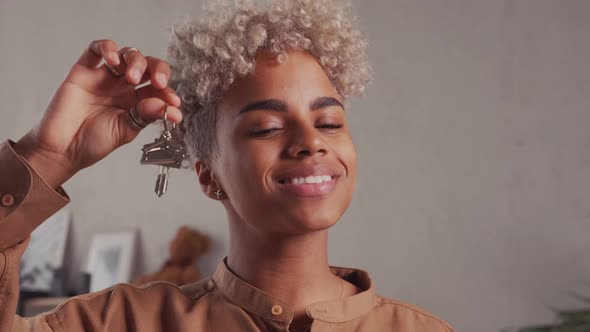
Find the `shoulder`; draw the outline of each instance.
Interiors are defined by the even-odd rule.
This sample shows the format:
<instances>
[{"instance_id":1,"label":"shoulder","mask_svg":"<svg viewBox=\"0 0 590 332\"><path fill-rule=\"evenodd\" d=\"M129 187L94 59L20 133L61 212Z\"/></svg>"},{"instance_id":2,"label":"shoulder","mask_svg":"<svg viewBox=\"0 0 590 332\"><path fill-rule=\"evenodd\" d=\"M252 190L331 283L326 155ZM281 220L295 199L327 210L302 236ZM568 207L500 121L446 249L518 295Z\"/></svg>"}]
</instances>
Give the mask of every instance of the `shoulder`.
<instances>
[{"instance_id":1,"label":"shoulder","mask_svg":"<svg viewBox=\"0 0 590 332\"><path fill-rule=\"evenodd\" d=\"M169 296L175 298L193 301L204 296L212 290L216 286L212 279L210 277L188 284L179 286L173 283L165 281L154 281L146 283L142 285L134 285L126 283L120 283L98 292L88 294L73 298L74 299L78 298L82 299L102 297L115 298L119 297L124 298L136 298L140 299L144 297L153 300L161 296Z\"/></svg>"},{"instance_id":2,"label":"shoulder","mask_svg":"<svg viewBox=\"0 0 590 332\"><path fill-rule=\"evenodd\" d=\"M162 315L172 317L178 314L175 310L191 302L202 299L213 289L214 284L209 277L191 284L179 286L169 282L161 281L150 282L140 286L124 283L120 283L99 291L73 297L54 309L42 315L50 326L62 326L75 327L70 330L104 329L109 330L112 324L130 321L140 318L144 324L156 324Z\"/></svg>"},{"instance_id":3,"label":"shoulder","mask_svg":"<svg viewBox=\"0 0 590 332\"><path fill-rule=\"evenodd\" d=\"M86 303L102 303L106 304L121 301L133 301L139 304L146 303L141 300L147 300L151 303L168 299L173 298L180 300L184 299L190 301L197 299L205 295L214 288L214 284L209 277L187 285L179 286L169 282L163 281L157 281L151 282L141 285L136 285L125 283L120 283L99 291L72 297L61 306L70 305L82 305Z\"/></svg>"},{"instance_id":4,"label":"shoulder","mask_svg":"<svg viewBox=\"0 0 590 332\"><path fill-rule=\"evenodd\" d=\"M406 330L410 330L436 332L456 332L448 323L437 316L425 310L411 304L405 303L389 298L383 296L377 295L377 306L391 314L394 326Z\"/></svg>"},{"instance_id":5,"label":"shoulder","mask_svg":"<svg viewBox=\"0 0 590 332\"><path fill-rule=\"evenodd\" d=\"M180 289L184 295L192 300L198 299L213 291L216 285L211 276L206 278L199 281L181 286Z\"/></svg>"}]
</instances>

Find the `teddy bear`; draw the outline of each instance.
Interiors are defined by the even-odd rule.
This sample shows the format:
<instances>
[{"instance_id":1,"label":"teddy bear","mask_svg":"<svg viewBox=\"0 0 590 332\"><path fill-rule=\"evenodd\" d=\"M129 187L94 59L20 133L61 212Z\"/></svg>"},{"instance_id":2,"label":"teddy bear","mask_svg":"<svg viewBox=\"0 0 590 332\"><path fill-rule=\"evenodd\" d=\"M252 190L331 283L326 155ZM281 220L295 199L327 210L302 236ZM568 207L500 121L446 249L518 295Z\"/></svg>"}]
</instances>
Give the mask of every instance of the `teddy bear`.
<instances>
[{"instance_id":1,"label":"teddy bear","mask_svg":"<svg viewBox=\"0 0 590 332\"><path fill-rule=\"evenodd\" d=\"M170 258L166 261L158 272L136 278L132 283L138 285L153 281L167 281L179 285L191 283L200 280L201 276L199 271L195 264L198 258L202 256L210 247L210 238L196 230L183 225L178 230L169 247L170 253Z\"/></svg>"}]
</instances>

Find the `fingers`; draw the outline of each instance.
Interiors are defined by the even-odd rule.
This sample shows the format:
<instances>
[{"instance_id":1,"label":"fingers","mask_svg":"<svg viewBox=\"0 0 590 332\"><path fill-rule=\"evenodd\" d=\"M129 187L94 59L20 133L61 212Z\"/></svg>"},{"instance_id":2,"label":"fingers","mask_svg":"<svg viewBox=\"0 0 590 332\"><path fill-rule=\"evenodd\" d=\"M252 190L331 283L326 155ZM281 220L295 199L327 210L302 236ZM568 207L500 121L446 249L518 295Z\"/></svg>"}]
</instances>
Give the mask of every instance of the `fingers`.
<instances>
[{"instance_id":1,"label":"fingers","mask_svg":"<svg viewBox=\"0 0 590 332\"><path fill-rule=\"evenodd\" d=\"M124 47L119 51L123 64L126 68L121 68L124 70L126 79L130 84L135 85L140 84L143 75L146 70L147 66L147 61L144 56L140 52L136 50L132 50L131 47Z\"/></svg>"},{"instance_id":2,"label":"fingers","mask_svg":"<svg viewBox=\"0 0 590 332\"><path fill-rule=\"evenodd\" d=\"M182 120L182 113L178 108L168 105L158 98L148 98L138 102L136 109L139 116L145 122L151 123L164 117L164 113L166 110L167 120L176 123L180 123ZM143 130L132 124L129 112L122 112L118 114L120 118L119 125L120 123L119 129L122 134L120 137L122 141L121 144L129 143Z\"/></svg>"},{"instance_id":3,"label":"fingers","mask_svg":"<svg viewBox=\"0 0 590 332\"><path fill-rule=\"evenodd\" d=\"M143 87L136 90L136 94L138 102L144 99L151 98L158 98L162 100L166 103L172 106L179 107L181 104L181 99L176 95L175 91L168 87L162 89L158 89L151 85L148 85Z\"/></svg>"},{"instance_id":4,"label":"fingers","mask_svg":"<svg viewBox=\"0 0 590 332\"><path fill-rule=\"evenodd\" d=\"M171 71L168 63L155 57L148 56L144 58L148 61L147 62L148 72L151 79L151 84L157 88L162 89L166 87L170 78Z\"/></svg>"},{"instance_id":5,"label":"fingers","mask_svg":"<svg viewBox=\"0 0 590 332\"><path fill-rule=\"evenodd\" d=\"M77 61L78 64L95 69L103 59L112 68L126 81L131 85L139 85L151 79L151 85L147 85L136 90L137 103L136 108L143 119L147 122L152 122L163 117L164 108L166 104L170 105L168 112L169 120L179 124L182 120L182 114L178 108L181 104L181 100L172 89L167 87L171 73L170 66L164 60L149 56L145 56L139 51L130 47L124 47L120 49L114 41L109 39L93 40ZM109 75L113 75L108 68L101 68Z\"/></svg>"},{"instance_id":6,"label":"fingers","mask_svg":"<svg viewBox=\"0 0 590 332\"><path fill-rule=\"evenodd\" d=\"M179 124L182 120L183 116L181 111L177 108L166 103L161 99L153 97L144 99L139 102L136 107L137 112L143 121L150 123L164 118L164 112L167 108L167 120Z\"/></svg>"},{"instance_id":7,"label":"fingers","mask_svg":"<svg viewBox=\"0 0 590 332\"><path fill-rule=\"evenodd\" d=\"M77 63L95 69L104 57L105 62L119 75L124 76L126 81L132 85L138 85L150 80L152 85L160 89L164 89L167 85L170 78L170 67L164 60L149 56L145 56L137 50L130 47L125 47L119 50L117 45L114 41L107 39L92 41L89 46L78 59ZM102 70L109 70L107 67Z\"/></svg>"},{"instance_id":8,"label":"fingers","mask_svg":"<svg viewBox=\"0 0 590 332\"><path fill-rule=\"evenodd\" d=\"M149 56L144 57L141 53L134 51L126 51L120 50L121 55L128 54L125 61L130 69L128 71L132 73L136 68L139 73L132 74L133 81L136 84L142 84L151 79L151 85L162 90L167 86L171 73L170 67L167 62L157 58ZM137 82L137 75L141 74L141 80Z\"/></svg>"},{"instance_id":9,"label":"fingers","mask_svg":"<svg viewBox=\"0 0 590 332\"><path fill-rule=\"evenodd\" d=\"M182 121L183 117L182 112L178 108L181 104L181 100L171 88L158 89L152 85L148 85L136 90L137 103L135 107L137 114L144 122L151 123L157 120L164 118L164 113L166 110L166 117L168 121L178 124ZM137 132L141 131L141 129L132 124L131 120L128 116L127 121L127 134L126 136L129 141L132 140Z\"/></svg>"},{"instance_id":10,"label":"fingers","mask_svg":"<svg viewBox=\"0 0 590 332\"><path fill-rule=\"evenodd\" d=\"M145 56L140 52L129 47L124 47L119 52L123 61L126 66L125 72L127 81L131 84L141 84L151 79L151 85L159 89L165 89L170 78L171 72L170 66L163 60L150 56Z\"/></svg>"},{"instance_id":11,"label":"fingers","mask_svg":"<svg viewBox=\"0 0 590 332\"><path fill-rule=\"evenodd\" d=\"M94 69L100 62L104 58L106 62L110 65L114 67L119 65L120 61L119 57L117 53L118 48L116 43L114 41L106 39L98 40L92 41L88 47L85 50L78 60L77 63Z\"/></svg>"},{"instance_id":12,"label":"fingers","mask_svg":"<svg viewBox=\"0 0 590 332\"><path fill-rule=\"evenodd\" d=\"M183 118L182 112L176 107L179 107L181 103L180 99L171 88L158 89L150 85L146 86L136 90L136 94L138 102L135 106L138 115L144 122L151 123L157 120L163 119L165 110L167 109L167 120L179 124ZM128 128L132 133L142 130L131 124L130 119L126 118Z\"/></svg>"}]
</instances>

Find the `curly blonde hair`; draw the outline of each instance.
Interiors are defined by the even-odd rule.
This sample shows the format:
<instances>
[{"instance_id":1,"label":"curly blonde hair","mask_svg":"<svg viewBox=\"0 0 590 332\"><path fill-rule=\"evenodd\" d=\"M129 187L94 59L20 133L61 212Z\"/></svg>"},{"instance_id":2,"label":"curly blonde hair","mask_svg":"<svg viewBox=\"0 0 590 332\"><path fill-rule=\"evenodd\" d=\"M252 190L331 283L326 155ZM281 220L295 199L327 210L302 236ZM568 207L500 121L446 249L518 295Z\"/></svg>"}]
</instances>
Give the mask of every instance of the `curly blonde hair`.
<instances>
[{"instance_id":1,"label":"curly blonde hair","mask_svg":"<svg viewBox=\"0 0 590 332\"><path fill-rule=\"evenodd\" d=\"M171 39L168 49L168 61L172 70L170 85L182 100L183 121L176 129L189 154L190 163L189 168L193 168L196 160L207 160L216 150L216 138L215 127L217 102L235 80L253 72L255 68L255 55L261 51L270 51L282 64L287 58L287 51L294 49L305 50L315 57L326 73L337 91L343 98L362 95L372 76L372 71L366 56L367 42L354 25L355 21L350 0L277 0L269 3L246 1L217 1L205 9L206 16L201 21L189 21L172 27Z\"/></svg>"}]
</instances>

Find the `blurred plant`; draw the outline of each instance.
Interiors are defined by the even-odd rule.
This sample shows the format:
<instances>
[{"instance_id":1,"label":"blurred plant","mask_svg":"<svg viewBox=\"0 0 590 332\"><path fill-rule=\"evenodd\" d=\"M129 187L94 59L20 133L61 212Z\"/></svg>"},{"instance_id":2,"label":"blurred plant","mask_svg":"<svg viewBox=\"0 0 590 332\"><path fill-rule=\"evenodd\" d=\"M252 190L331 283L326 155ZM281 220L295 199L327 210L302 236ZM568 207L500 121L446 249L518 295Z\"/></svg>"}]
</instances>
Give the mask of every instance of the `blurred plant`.
<instances>
[{"instance_id":1,"label":"blurred plant","mask_svg":"<svg viewBox=\"0 0 590 332\"><path fill-rule=\"evenodd\" d=\"M547 325L527 326L514 329L505 329L501 332L590 332L590 308L571 310L560 310L552 308L557 317L557 322L553 324ZM590 305L590 297L585 296L572 292L571 295L584 303Z\"/></svg>"}]
</instances>

